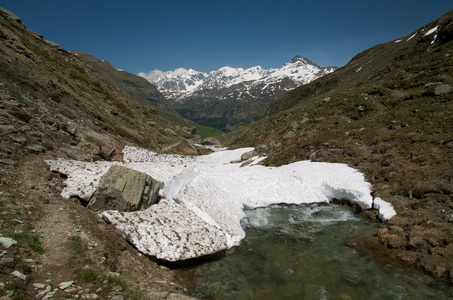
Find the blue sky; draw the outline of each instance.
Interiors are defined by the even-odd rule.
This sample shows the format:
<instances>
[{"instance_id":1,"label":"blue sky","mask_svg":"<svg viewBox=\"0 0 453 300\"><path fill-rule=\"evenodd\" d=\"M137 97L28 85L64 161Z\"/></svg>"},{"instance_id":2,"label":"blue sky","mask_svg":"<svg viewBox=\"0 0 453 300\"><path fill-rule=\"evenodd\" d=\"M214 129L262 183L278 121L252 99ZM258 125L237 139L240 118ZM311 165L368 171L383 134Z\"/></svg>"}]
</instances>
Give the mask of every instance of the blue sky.
<instances>
[{"instance_id":1,"label":"blue sky","mask_svg":"<svg viewBox=\"0 0 453 300\"><path fill-rule=\"evenodd\" d=\"M174 0L148 1L130 0L126 1L108 0L0 0L0 6L10 10L21 17L26 26L42 34L47 39L59 44L68 50L87 52L98 58L108 60L113 66L135 74L156 69L166 71L182 67L207 72L226 66L246 68L259 65L265 68L277 68L297 55L304 56L322 66L343 66L355 55L368 48L409 34L421 26L437 18L453 8L453 0L410 1L402 0L344 0L312 1L280 0L276 1L262 0L204 0L178 1Z\"/></svg>"}]
</instances>

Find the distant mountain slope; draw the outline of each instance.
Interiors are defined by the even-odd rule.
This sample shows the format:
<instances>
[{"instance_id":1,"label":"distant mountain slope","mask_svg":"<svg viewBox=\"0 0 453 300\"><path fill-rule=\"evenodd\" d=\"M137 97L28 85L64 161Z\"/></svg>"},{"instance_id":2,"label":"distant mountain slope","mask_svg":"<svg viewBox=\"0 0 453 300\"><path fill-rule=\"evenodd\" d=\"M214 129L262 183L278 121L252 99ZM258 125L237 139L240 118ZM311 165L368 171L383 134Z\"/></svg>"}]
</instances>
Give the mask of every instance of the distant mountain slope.
<instances>
[{"instance_id":1,"label":"distant mountain slope","mask_svg":"<svg viewBox=\"0 0 453 300\"><path fill-rule=\"evenodd\" d=\"M98 59L89 54L78 52L71 52L88 63L95 72L100 76L132 99L137 101L145 105L151 105L158 112L159 116L175 125L175 126L196 128L197 133L203 137L208 136L216 132L213 128L207 128L196 123L179 115L166 98L158 91L156 87L147 80L141 77L113 67L108 61Z\"/></svg>"},{"instance_id":2,"label":"distant mountain slope","mask_svg":"<svg viewBox=\"0 0 453 300\"><path fill-rule=\"evenodd\" d=\"M98 59L89 54L78 52L71 52L84 60L100 75L104 78L109 80L109 82L127 94L132 98L144 104L150 105L167 111L173 113L177 113L164 96L159 92L155 86L148 81L136 75L115 68L107 61Z\"/></svg>"},{"instance_id":3,"label":"distant mountain slope","mask_svg":"<svg viewBox=\"0 0 453 300\"><path fill-rule=\"evenodd\" d=\"M278 165L300 160L307 160L345 163L362 171L373 186L373 195L391 202L399 214L380 228L377 235L360 241L363 250L370 251L380 249L377 257L390 256L390 261L398 261L418 267L439 279L453 283L453 176L453 10L438 19L399 39L373 47L357 55L345 66L332 73L293 90L270 105L265 115L260 120L227 135L224 139L232 146L261 146L268 151L267 164Z\"/></svg>"},{"instance_id":4,"label":"distant mountain slope","mask_svg":"<svg viewBox=\"0 0 453 300\"><path fill-rule=\"evenodd\" d=\"M156 70L148 73L139 74L154 84L169 100L181 115L202 124L218 128L225 131L229 131L257 119L263 114L270 103L288 91L298 86L309 82L326 74L333 72L336 68L332 67L320 67L309 60L296 55L290 62L286 63L279 69L264 69L258 66L247 69L227 67L208 73L198 72L191 69L187 70L182 68L172 71L164 72Z\"/></svg>"}]
</instances>

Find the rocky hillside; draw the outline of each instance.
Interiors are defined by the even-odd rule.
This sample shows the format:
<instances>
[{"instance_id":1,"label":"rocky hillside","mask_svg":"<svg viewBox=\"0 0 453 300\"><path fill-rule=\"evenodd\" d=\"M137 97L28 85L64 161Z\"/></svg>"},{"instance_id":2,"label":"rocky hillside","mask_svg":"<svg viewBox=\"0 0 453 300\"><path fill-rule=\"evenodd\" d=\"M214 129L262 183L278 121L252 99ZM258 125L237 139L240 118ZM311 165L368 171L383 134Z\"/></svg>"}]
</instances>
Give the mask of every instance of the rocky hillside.
<instances>
[{"instance_id":1,"label":"rocky hillside","mask_svg":"<svg viewBox=\"0 0 453 300\"><path fill-rule=\"evenodd\" d=\"M160 152L196 154L202 152L189 141L193 137L161 117L159 111L149 103L138 101L122 91L108 78L97 73L83 60L59 46L46 40L39 34L26 28L19 17L0 8L0 260L0 297L5 299L66 298L138 299L165 297L172 292L183 292L181 287L174 283L172 272L141 256L121 238L121 234L99 220L98 216L89 212L76 200L61 199L62 177L49 171L45 159L67 158L86 161L121 159L121 151L125 145L137 145Z\"/></svg>"},{"instance_id":2,"label":"rocky hillside","mask_svg":"<svg viewBox=\"0 0 453 300\"><path fill-rule=\"evenodd\" d=\"M268 105L287 92L302 84L307 83L334 71L336 67L320 67L306 58L296 56L290 62L283 64L281 68L275 69L264 69L258 66L247 69L227 67L223 67L218 70L207 73L180 68L174 71L162 72L158 70L139 74L155 84L181 115L200 124L217 128L227 132L256 120L263 115Z\"/></svg>"},{"instance_id":3,"label":"rocky hillside","mask_svg":"<svg viewBox=\"0 0 453 300\"><path fill-rule=\"evenodd\" d=\"M442 280L453 283L453 141L453 10L438 19L397 40L376 46L357 55L344 67L311 83L300 87L280 98L270 106L263 118L228 135L227 140L230 145L239 146L252 144L270 152L266 164L279 165L300 160L306 160L347 163L363 172L374 189L373 194L393 203L398 215L389 222L381 225L378 235L361 242L363 250L374 251L379 249L377 258L390 258L387 262L402 262L419 268Z\"/></svg>"}]
</instances>

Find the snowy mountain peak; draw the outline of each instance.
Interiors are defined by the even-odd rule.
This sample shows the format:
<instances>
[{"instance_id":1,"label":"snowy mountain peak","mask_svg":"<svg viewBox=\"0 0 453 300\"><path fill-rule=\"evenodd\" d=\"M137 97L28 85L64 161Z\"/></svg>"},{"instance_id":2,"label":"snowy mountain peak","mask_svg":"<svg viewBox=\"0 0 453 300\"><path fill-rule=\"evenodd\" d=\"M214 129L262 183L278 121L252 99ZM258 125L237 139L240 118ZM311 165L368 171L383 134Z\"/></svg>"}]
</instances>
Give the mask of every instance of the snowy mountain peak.
<instances>
[{"instance_id":1,"label":"snowy mountain peak","mask_svg":"<svg viewBox=\"0 0 453 300\"><path fill-rule=\"evenodd\" d=\"M318 68L322 68L308 59L308 58L297 55L288 63L283 64L282 67L282 68L289 65L300 67L307 65L315 66Z\"/></svg>"},{"instance_id":2,"label":"snowy mountain peak","mask_svg":"<svg viewBox=\"0 0 453 300\"><path fill-rule=\"evenodd\" d=\"M308 59L304 57L304 58L299 55L297 55L289 62L291 63L295 63L299 61L300 61L304 62L308 60Z\"/></svg>"},{"instance_id":3,"label":"snowy mountain peak","mask_svg":"<svg viewBox=\"0 0 453 300\"><path fill-rule=\"evenodd\" d=\"M248 86L265 83L266 85L273 84L287 78L293 81L297 85L305 84L328 73L333 72L336 68L330 67L326 68L318 66L306 58L296 55L290 62L283 64L281 68L277 69L264 69L260 66L256 66L246 69L226 66L214 71L208 73L200 72L190 69L179 68L173 71L165 71L156 70L146 73L142 72L138 74L151 82L171 101L182 101L194 93L198 93L204 90L217 90L226 88L243 83Z\"/></svg>"}]
</instances>

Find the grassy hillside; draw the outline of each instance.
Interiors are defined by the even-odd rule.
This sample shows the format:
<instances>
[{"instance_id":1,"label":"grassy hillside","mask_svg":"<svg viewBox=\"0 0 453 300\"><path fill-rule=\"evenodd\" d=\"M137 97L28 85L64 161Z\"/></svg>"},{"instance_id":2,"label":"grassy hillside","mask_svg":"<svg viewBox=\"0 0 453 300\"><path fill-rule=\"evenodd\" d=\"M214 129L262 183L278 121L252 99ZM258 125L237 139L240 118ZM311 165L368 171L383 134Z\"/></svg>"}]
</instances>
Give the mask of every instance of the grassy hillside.
<instances>
[{"instance_id":1,"label":"grassy hillside","mask_svg":"<svg viewBox=\"0 0 453 300\"><path fill-rule=\"evenodd\" d=\"M279 165L299 160L325 161L346 163L362 171L373 186L373 196L382 198L393 203L398 215L387 224L383 224L377 236L369 239L366 248L373 249L379 245L385 246L380 253L386 253L410 265L415 265L441 279L452 282L453 274L453 200L453 41L453 10L437 20L400 39L376 46L357 55L346 65L335 72L292 91L272 104L262 119L231 134L227 135L225 141L232 146L264 145L269 153L266 165ZM426 34L437 26L437 31Z\"/></svg>"}]
</instances>

